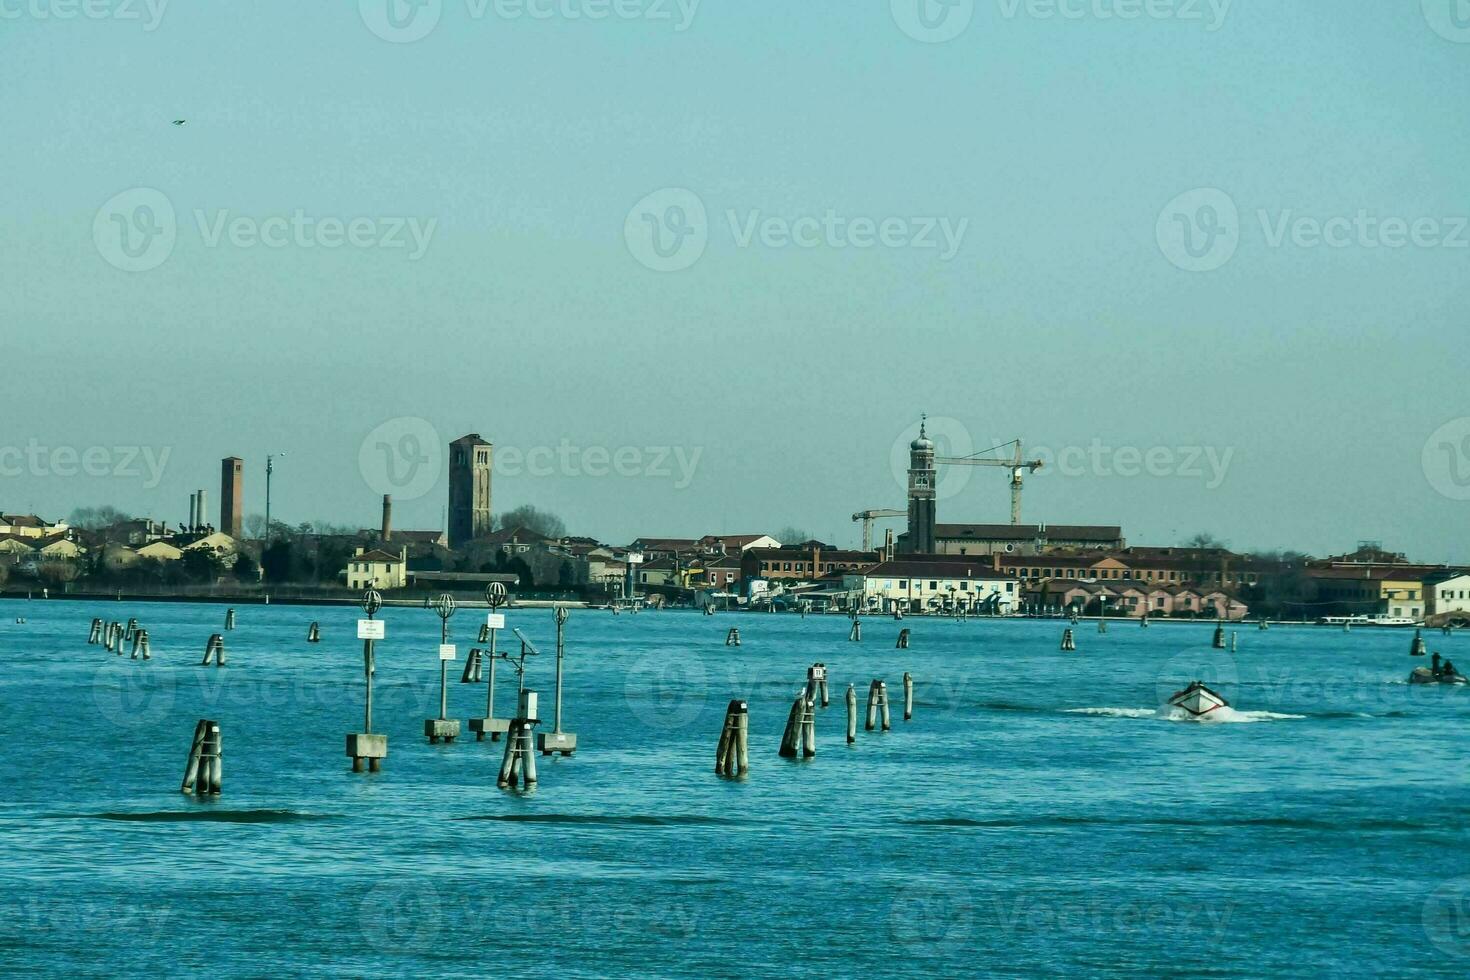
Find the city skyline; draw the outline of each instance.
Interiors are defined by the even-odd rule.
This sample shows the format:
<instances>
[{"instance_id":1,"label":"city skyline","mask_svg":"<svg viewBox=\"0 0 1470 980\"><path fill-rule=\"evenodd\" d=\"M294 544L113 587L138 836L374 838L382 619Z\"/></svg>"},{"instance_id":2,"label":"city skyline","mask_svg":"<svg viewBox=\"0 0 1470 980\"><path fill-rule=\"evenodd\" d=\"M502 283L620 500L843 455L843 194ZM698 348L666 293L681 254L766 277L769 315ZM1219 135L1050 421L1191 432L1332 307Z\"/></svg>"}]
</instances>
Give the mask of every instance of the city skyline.
<instances>
[{"instance_id":1,"label":"city skyline","mask_svg":"<svg viewBox=\"0 0 1470 980\"><path fill-rule=\"evenodd\" d=\"M0 296L0 320L34 365L11 378L0 451L134 447L169 456L158 484L4 471L3 506L55 513L104 502L175 517L227 453L246 459L247 511L260 512L263 455L280 451L279 514L374 525L379 501L357 474L359 446L380 424L425 418L443 442L475 430L506 449L682 449L694 476L615 478L497 474L497 504L533 503L601 535L796 524L850 543L850 512L904 505L885 455L922 413L956 420L978 450L1016 437L1059 460L1027 481L1027 517L1056 522L1118 522L1140 540L1213 533L1239 547L1340 551L1367 537L1437 561L1470 558L1453 533L1470 493L1470 412L1461 393L1470 355L1462 344L1470 142L1447 81L1462 76L1470 46L1434 5L1352 3L1263 11L1232 3L1128 18L1026 3L966 4L943 40L886 2L835 15L822 7L662 5L669 17L535 18L477 4L427 3L409 33L387 27L372 3L305 7L268 0L247 11L137 5L138 18L15 16L0 35L9 86L5 266L24 274ZM1005 488L983 473L938 507L944 520L1005 521ZM1201 476L1119 476L1119 448L1195 453ZM443 503L402 500L400 520L438 526ZM363 83L411 74L410 90ZM1225 477L1212 488L1211 449Z\"/></svg>"}]
</instances>

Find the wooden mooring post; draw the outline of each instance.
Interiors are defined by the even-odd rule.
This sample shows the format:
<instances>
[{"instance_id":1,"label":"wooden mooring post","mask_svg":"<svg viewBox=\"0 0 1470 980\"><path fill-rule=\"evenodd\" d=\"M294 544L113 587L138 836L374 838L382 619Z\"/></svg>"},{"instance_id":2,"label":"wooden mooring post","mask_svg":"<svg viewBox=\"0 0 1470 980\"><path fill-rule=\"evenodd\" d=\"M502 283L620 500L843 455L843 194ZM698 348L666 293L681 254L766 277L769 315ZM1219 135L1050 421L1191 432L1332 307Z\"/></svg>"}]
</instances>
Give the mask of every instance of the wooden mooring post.
<instances>
[{"instance_id":1,"label":"wooden mooring post","mask_svg":"<svg viewBox=\"0 0 1470 980\"><path fill-rule=\"evenodd\" d=\"M827 708L830 703L828 687L827 669L824 663L817 663L808 668L807 681L807 698L815 703L819 702L822 708Z\"/></svg>"},{"instance_id":2,"label":"wooden mooring post","mask_svg":"<svg viewBox=\"0 0 1470 980\"><path fill-rule=\"evenodd\" d=\"M910 628L902 628L898 635L896 643L896 649L908 649L910 645Z\"/></svg>"},{"instance_id":3,"label":"wooden mooring post","mask_svg":"<svg viewBox=\"0 0 1470 980\"><path fill-rule=\"evenodd\" d=\"M725 643L726 646L741 646L741 641L738 627L731 627L727 632Z\"/></svg>"},{"instance_id":4,"label":"wooden mooring post","mask_svg":"<svg viewBox=\"0 0 1470 980\"><path fill-rule=\"evenodd\" d=\"M1063 633L1060 648L1063 652L1073 651L1077 650L1074 632L1072 628L1066 628Z\"/></svg>"},{"instance_id":5,"label":"wooden mooring post","mask_svg":"<svg viewBox=\"0 0 1470 980\"><path fill-rule=\"evenodd\" d=\"M862 627L861 619L854 617L848 638L850 642L861 642Z\"/></svg>"},{"instance_id":6,"label":"wooden mooring post","mask_svg":"<svg viewBox=\"0 0 1470 980\"><path fill-rule=\"evenodd\" d=\"M216 667L226 666L226 658L224 642L221 634L212 634L206 645L204 657L200 665L205 666L209 665L212 657Z\"/></svg>"},{"instance_id":7,"label":"wooden mooring post","mask_svg":"<svg viewBox=\"0 0 1470 980\"><path fill-rule=\"evenodd\" d=\"M903 717L904 721L908 721L912 719L913 713L913 680L911 674L906 671L903 675L902 681L903 687Z\"/></svg>"},{"instance_id":8,"label":"wooden mooring post","mask_svg":"<svg viewBox=\"0 0 1470 980\"><path fill-rule=\"evenodd\" d=\"M886 684L882 679L873 679L870 684L866 708L865 730L870 731L874 730L881 714L882 731L886 732L891 729L891 719Z\"/></svg>"},{"instance_id":9,"label":"wooden mooring post","mask_svg":"<svg viewBox=\"0 0 1470 980\"><path fill-rule=\"evenodd\" d=\"M197 722L181 789L184 794L209 795L220 795L222 786L222 742L220 726L216 721L202 719Z\"/></svg>"},{"instance_id":10,"label":"wooden mooring post","mask_svg":"<svg viewBox=\"0 0 1470 980\"><path fill-rule=\"evenodd\" d=\"M745 701L733 700L728 705L717 748L715 772L719 775L730 778L747 775L748 771L748 707Z\"/></svg>"},{"instance_id":11,"label":"wooden mooring post","mask_svg":"<svg viewBox=\"0 0 1470 980\"><path fill-rule=\"evenodd\" d=\"M236 612L234 608L229 608L226 613L224 629L227 631L234 631L236 624Z\"/></svg>"},{"instance_id":12,"label":"wooden mooring post","mask_svg":"<svg viewBox=\"0 0 1470 980\"><path fill-rule=\"evenodd\" d=\"M103 620L99 618L93 618L91 625L87 645L98 645L102 642Z\"/></svg>"},{"instance_id":13,"label":"wooden mooring post","mask_svg":"<svg viewBox=\"0 0 1470 980\"><path fill-rule=\"evenodd\" d=\"M805 758L812 758L816 754L815 731L815 713L814 706L808 695L808 690L804 687L796 696L789 714L779 751L780 758L795 758L799 755Z\"/></svg>"},{"instance_id":14,"label":"wooden mooring post","mask_svg":"<svg viewBox=\"0 0 1470 980\"><path fill-rule=\"evenodd\" d=\"M319 643L321 638L319 622L313 621L309 626L307 638L307 643Z\"/></svg>"},{"instance_id":15,"label":"wooden mooring post","mask_svg":"<svg viewBox=\"0 0 1470 980\"><path fill-rule=\"evenodd\" d=\"M142 659L146 661L151 659L151 651L148 630L138 627L134 632L130 659L139 659L140 655Z\"/></svg>"},{"instance_id":16,"label":"wooden mooring post","mask_svg":"<svg viewBox=\"0 0 1470 980\"><path fill-rule=\"evenodd\" d=\"M858 709L858 701L854 685L850 683L846 692L845 698L847 711L847 729L846 736L848 744L854 744L856 737L856 733Z\"/></svg>"},{"instance_id":17,"label":"wooden mooring post","mask_svg":"<svg viewBox=\"0 0 1470 980\"><path fill-rule=\"evenodd\" d=\"M1426 653L1426 644L1421 629L1416 628L1414 637L1411 642L1410 651L1410 656L1424 656Z\"/></svg>"},{"instance_id":18,"label":"wooden mooring post","mask_svg":"<svg viewBox=\"0 0 1470 980\"><path fill-rule=\"evenodd\" d=\"M533 728L540 722L537 716L537 691L522 689L518 701L517 717L511 720L508 730L505 751L497 781L498 788L531 789L537 781Z\"/></svg>"},{"instance_id":19,"label":"wooden mooring post","mask_svg":"<svg viewBox=\"0 0 1470 980\"><path fill-rule=\"evenodd\" d=\"M1212 643L1213 648L1218 649L1225 649L1226 645L1226 640L1225 631L1222 624L1217 624L1213 634Z\"/></svg>"}]
</instances>

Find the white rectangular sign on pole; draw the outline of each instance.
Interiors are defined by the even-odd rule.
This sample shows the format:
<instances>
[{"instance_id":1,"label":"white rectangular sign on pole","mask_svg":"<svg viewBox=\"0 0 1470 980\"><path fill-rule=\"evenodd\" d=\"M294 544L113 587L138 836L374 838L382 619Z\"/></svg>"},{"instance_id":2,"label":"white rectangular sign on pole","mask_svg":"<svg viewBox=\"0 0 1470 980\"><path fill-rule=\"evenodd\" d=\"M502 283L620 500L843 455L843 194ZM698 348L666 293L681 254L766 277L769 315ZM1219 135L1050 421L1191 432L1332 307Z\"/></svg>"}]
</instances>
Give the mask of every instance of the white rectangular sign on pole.
<instances>
[{"instance_id":1,"label":"white rectangular sign on pole","mask_svg":"<svg viewBox=\"0 0 1470 980\"><path fill-rule=\"evenodd\" d=\"M441 644L439 647L439 659L442 661L454 661L456 658L456 646L453 644Z\"/></svg>"},{"instance_id":2,"label":"white rectangular sign on pole","mask_svg":"<svg viewBox=\"0 0 1470 980\"><path fill-rule=\"evenodd\" d=\"M385 636L385 622L376 620L358 620L357 625L357 637L361 640L383 640Z\"/></svg>"},{"instance_id":3,"label":"white rectangular sign on pole","mask_svg":"<svg viewBox=\"0 0 1470 980\"><path fill-rule=\"evenodd\" d=\"M490 629L505 629L505 615L498 613L492 613L487 615L487 627Z\"/></svg>"}]
</instances>

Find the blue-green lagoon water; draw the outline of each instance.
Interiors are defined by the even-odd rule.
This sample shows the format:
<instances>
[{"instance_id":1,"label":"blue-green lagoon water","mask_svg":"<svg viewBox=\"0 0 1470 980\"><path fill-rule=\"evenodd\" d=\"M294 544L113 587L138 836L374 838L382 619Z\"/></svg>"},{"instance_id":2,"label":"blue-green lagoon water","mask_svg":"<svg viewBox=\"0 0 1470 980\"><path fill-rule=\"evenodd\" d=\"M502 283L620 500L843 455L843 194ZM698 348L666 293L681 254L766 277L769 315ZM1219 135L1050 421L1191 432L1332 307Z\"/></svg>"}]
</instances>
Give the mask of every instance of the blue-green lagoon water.
<instances>
[{"instance_id":1,"label":"blue-green lagoon water","mask_svg":"<svg viewBox=\"0 0 1470 980\"><path fill-rule=\"evenodd\" d=\"M225 668L198 667L207 637L224 626L220 605L0 601L0 971L12 975L739 976L1464 976L1470 968L1470 796L1465 753L1470 691L1407 686L1409 632L1241 627L1237 653L1209 649L1212 624L1078 626L1079 653L1059 654L1060 622L868 618L862 644L847 643L848 621L834 616L572 612L567 635L566 725L581 741L574 759L539 759L540 785L528 794L496 789L501 743L428 744L420 732L438 707L438 618L428 609L388 609L375 686L375 729L391 736L383 773L351 774L342 736L362 726L362 675L355 609L241 605ZM785 716L809 664L829 665L833 703L818 716L818 757L793 763L776 756ZM223 796L201 801L177 791L196 719L220 721L225 749ZM1238 710L1231 722L1203 726L1159 717L1156 705L1194 676L1214 683ZM885 677L895 704L893 730L845 745L843 692ZM751 774L737 782L713 774L715 742L730 698L750 702ZM144 664L84 643L91 617L137 618L150 632L155 659ZM555 629L550 610L508 612L543 651L528 675L550 719ZM458 684L461 662L450 669L451 715L482 714L484 687ZM462 658L484 613L462 608L450 624ZM1430 645L1470 666L1470 640L1431 633ZM916 718L900 720L902 671L916 677ZM500 666L499 714L512 708L514 675ZM912 648L893 649L899 626L912 629ZM304 642L311 620L322 621L323 643ZM740 626L742 647L723 646L729 626Z\"/></svg>"}]
</instances>

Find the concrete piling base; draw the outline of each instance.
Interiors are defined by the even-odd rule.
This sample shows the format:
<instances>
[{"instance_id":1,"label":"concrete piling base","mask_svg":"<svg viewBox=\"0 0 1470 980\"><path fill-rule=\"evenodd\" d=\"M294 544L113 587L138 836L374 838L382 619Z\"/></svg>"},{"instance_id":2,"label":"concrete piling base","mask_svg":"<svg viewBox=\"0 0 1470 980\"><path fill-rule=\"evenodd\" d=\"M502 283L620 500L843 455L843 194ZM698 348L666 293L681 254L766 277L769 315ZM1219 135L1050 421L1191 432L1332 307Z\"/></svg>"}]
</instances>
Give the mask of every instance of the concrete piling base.
<instances>
[{"instance_id":1,"label":"concrete piling base","mask_svg":"<svg viewBox=\"0 0 1470 980\"><path fill-rule=\"evenodd\" d=\"M423 732L431 744L436 744L441 740L446 743L451 743L460 735L461 725L459 719L425 719Z\"/></svg>"},{"instance_id":2,"label":"concrete piling base","mask_svg":"<svg viewBox=\"0 0 1470 980\"><path fill-rule=\"evenodd\" d=\"M380 772L381 762L388 755L388 738L387 734L359 733L346 735L346 755L352 759L352 772L361 772L365 760L371 772Z\"/></svg>"},{"instance_id":3,"label":"concrete piling base","mask_svg":"<svg viewBox=\"0 0 1470 980\"><path fill-rule=\"evenodd\" d=\"M565 757L571 756L575 753L577 742L577 737L574 733L562 732L542 732L537 735L537 746L542 755L550 755L558 753Z\"/></svg>"},{"instance_id":4,"label":"concrete piling base","mask_svg":"<svg viewBox=\"0 0 1470 980\"><path fill-rule=\"evenodd\" d=\"M496 742L500 741L500 736L509 730L510 720L491 717L467 719L469 730L475 733L477 741L483 741L487 734Z\"/></svg>"}]
</instances>

